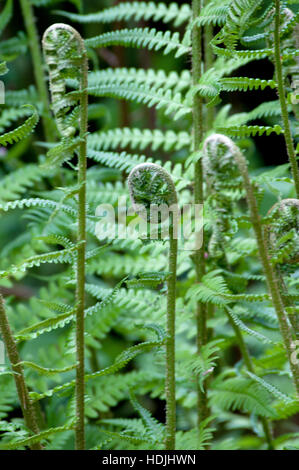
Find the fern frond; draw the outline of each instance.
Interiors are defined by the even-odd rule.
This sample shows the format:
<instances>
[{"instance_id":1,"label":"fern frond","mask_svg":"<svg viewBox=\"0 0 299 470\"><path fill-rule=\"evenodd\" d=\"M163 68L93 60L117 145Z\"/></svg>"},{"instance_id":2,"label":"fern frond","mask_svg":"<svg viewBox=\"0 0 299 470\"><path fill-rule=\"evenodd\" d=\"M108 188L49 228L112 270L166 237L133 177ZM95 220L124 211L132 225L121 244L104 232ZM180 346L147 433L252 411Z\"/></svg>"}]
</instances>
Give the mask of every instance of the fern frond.
<instances>
[{"instance_id":1,"label":"fern frond","mask_svg":"<svg viewBox=\"0 0 299 470\"><path fill-rule=\"evenodd\" d=\"M215 26L221 26L225 24L226 19L228 11L229 5L225 4L229 2L223 1L225 2L211 2L202 8L199 16L195 20L195 25L200 27L206 25L211 24Z\"/></svg>"},{"instance_id":2,"label":"fern frond","mask_svg":"<svg viewBox=\"0 0 299 470\"><path fill-rule=\"evenodd\" d=\"M114 45L121 45L127 47L135 47L139 48L144 47L150 50L158 50L163 49L164 55L175 51L175 57L179 57L190 52L190 43L185 43L180 41L179 33L173 33L169 31L164 32L158 31L154 28L136 28L132 29L126 29L110 32L91 38L85 40L86 47L96 48Z\"/></svg>"},{"instance_id":3,"label":"fern frond","mask_svg":"<svg viewBox=\"0 0 299 470\"><path fill-rule=\"evenodd\" d=\"M283 393L279 390L274 385L270 384L260 377L259 377L251 372L246 370L246 374L253 380L259 384L266 390L276 398L283 402L284 404L288 405L294 402L295 401L288 396Z\"/></svg>"},{"instance_id":4,"label":"fern frond","mask_svg":"<svg viewBox=\"0 0 299 470\"><path fill-rule=\"evenodd\" d=\"M212 418L204 419L200 424L199 428L192 429L188 431L178 431L176 434L176 450L206 450L212 441L213 437L214 428L209 427L209 424Z\"/></svg>"},{"instance_id":5,"label":"fern frond","mask_svg":"<svg viewBox=\"0 0 299 470\"><path fill-rule=\"evenodd\" d=\"M259 135L260 136L264 134L269 135L272 133L279 135L283 133L283 129L278 124L272 127L268 126L264 126L252 125L254 126L240 125L242 126L221 127L217 128L217 132L225 134L231 137L240 138L248 137L253 136Z\"/></svg>"},{"instance_id":6,"label":"fern frond","mask_svg":"<svg viewBox=\"0 0 299 470\"><path fill-rule=\"evenodd\" d=\"M266 117L279 116L281 115L281 111L280 104L278 100L273 100L275 101L265 102L261 104L248 113L248 117L247 115L248 120L254 120L264 118Z\"/></svg>"},{"instance_id":7,"label":"fern frond","mask_svg":"<svg viewBox=\"0 0 299 470\"><path fill-rule=\"evenodd\" d=\"M259 89L263 90L268 86L274 90L277 86L276 82L273 80L262 80L257 78L239 77L228 77L230 78L225 78L219 79L223 90L228 91L236 91L236 90L240 91L255 90Z\"/></svg>"},{"instance_id":8,"label":"fern frond","mask_svg":"<svg viewBox=\"0 0 299 470\"><path fill-rule=\"evenodd\" d=\"M47 439L54 434L63 432L74 429L74 423L67 423L66 425L54 428L51 428L33 436L21 439L17 439L14 441L1 445L1 449L12 450L29 446Z\"/></svg>"},{"instance_id":9,"label":"fern frond","mask_svg":"<svg viewBox=\"0 0 299 470\"><path fill-rule=\"evenodd\" d=\"M97 372L90 374L85 375L85 382L100 377L107 375L113 374L117 372L128 364L132 360L138 355L144 352L149 351L156 347L162 346L165 341L165 335L162 339L160 336L157 340L149 341L144 342L131 347L121 353L116 359L114 363L110 366ZM34 402L42 399L46 397L50 397L54 394L57 393L74 388L75 384L75 381L71 381L71 382L58 386L53 389L40 394L35 392L31 392L30 394Z\"/></svg>"},{"instance_id":10,"label":"fern frond","mask_svg":"<svg viewBox=\"0 0 299 470\"><path fill-rule=\"evenodd\" d=\"M2 62L0 62L0 76L5 75L8 71L8 67L7 69L6 62L4 61Z\"/></svg>"},{"instance_id":11,"label":"fern frond","mask_svg":"<svg viewBox=\"0 0 299 470\"><path fill-rule=\"evenodd\" d=\"M28 269L39 266L45 263L73 263L75 255L78 249L78 245L74 245L73 247L58 251L48 253L31 257L19 265L13 266L7 271L0 271L0 278L11 276L13 276L20 272L24 272Z\"/></svg>"},{"instance_id":12,"label":"fern frond","mask_svg":"<svg viewBox=\"0 0 299 470\"><path fill-rule=\"evenodd\" d=\"M11 201L18 198L37 182L42 180L44 173L42 169L37 165L31 164L27 164L26 166L11 173L4 177L1 181L0 194L0 200L2 205L6 201Z\"/></svg>"},{"instance_id":13,"label":"fern frond","mask_svg":"<svg viewBox=\"0 0 299 470\"><path fill-rule=\"evenodd\" d=\"M262 416L273 418L277 415L270 404L270 397L269 392L265 391L260 385L251 380L240 378L232 378L221 382L216 385L211 392L211 404L217 406L224 410L228 410L230 409L235 410L237 409Z\"/></svg>"},{"instance_id":14,"label":"fern frond","mask_svg":"<svg viewBox=\"0 0 299 470\"><path fill-rule=\"evenodd\" d=\"M42 164L42 168L56 168L72 158L74 152L79 146L82 140L79 137L71 138L64 137L59 144L52 147L47 153L47 157L46 162Z\"/></svg>"},{"instance_id":15,"label":"fern frond","mask_svg":"<svg viewBox=\"0 0 299 470\"><path fill-rule=\"evenodd\" d=\"M233 0L230 4L228 10L224 26L221 32L224 43L228 49L234 50L238 41L243 35L245 31L249 28L250 24L250 17L260 5L262 0L254 1L256 0Z\"/></svg>"},{"instance_id":16,"label":"fern frond","mask_svg":"<svg viewBox=\"0 0 299 470\"><path fill-rule=\"evenodd\" d=\"M69 206L50 200L38 198L29 198L27 199L17 200L5 203L0 203L0 210L6 212L10 210L28 208L36 207L56 209L58 208L76 218L76 211Z\"/></svg>"},{"instance_id":17,"label":"fern frond","mask_svg":"<svg viewBox=\"0 0 299 470\"><path fill-rule=\"evenodd\" d=\"M132 391L130 395L130 400L132 404L134 409L138 412L144 425L145 429L146 435L151 441L155 443L162 442L164 438L164 426L151 416L150 412L143 407L136 399Z\"/></svg>"},{"instance_id":18,"label":"fern frond","mask_svg":"<svg viewBox=\"0 0 299 470\"><path fill-rule=\"evenodd\" d=\"M13 61L19 56L26 53L27 49L27 38L23 32L19 32L17 36L11 38L4 41L1 41L0 46L0 60L9 61Z\"/></svg>"},{"instance_id":19,"label":"fern frond","mask_svg":"<svg viewBox=\"0 0 299 470\"><path fill-rule=\"evenodd\" d=\"M6 91L5 96L5 105L13 107L17 107L25 105L29 103L37 105L39 100L37 92L34 86L30 85L27 89L13 91L9 90Z\"/></svg>"},{"instance_id":20,"label":"fern frond","mask_svg":"<svg viewBox=\"0 0 299 470\"><path fill-rule=\"evenodd\" d=\"M3 132L4 129L8 127L15 121L23 117L29 116L33 113L29 107L22 106L24 107L18 108L12 108L4 109L0 117L0 132Z\"/></svg>"},{"instance_id":21,"label":"fern frond","mask_svg":"<svg viewBox=\"0 0 299 470\"><path fill-rule=\"evenodd\" d=\"M125 99L130 101L134 101L138 103L142 103L150 107L154 106L158 109L162 109L166 115L174 115L175 120L179 119L187 114L191 113L191 108L184 102L180 93L175 93L170 90L165 90L161 88L154 88L145 85L137 86L133 83L124 84L120 83L120 84L106 84L96 87L89 87L88 92L90 95L99 97L104 96L114 97L120 99Z\"/></svg>"},{"instance_id":22,"label":"fern frond","mask_svg":"<svg viewBox=\"0 0 299 470\"><path fill-rule=\"evenodd\" d=\"M63 373L68 372L75 369L76 368L76 364L71 365L63 368L62 369L58 369L46 368L39 365L33 362L29 361L23 361L19 364L25 367L27 367L36 371L43 375L47 375L47 376L59 374Z\"/></svg>"},{"instance_id":23,"label":"fern frond","mask_svg":"<svg viewBox=\"0 0 299 470\"><path fill-rule=\"evenodd\" d=\"M239 328L250 336L251 336L264 343L273 344L274 342L270 339L257 331L251 329L246 325L243 322L235 313L235 312L229 309L227 309L229 315L232 320Z\"/></svg>"},{"instance_id":24,"label":"fern frond","mask_svg":"<svg viewBox=\"0 0 299 470\"><path fill-rule=\"evenodd\" d=\"M174 71L167 73L162 69L154 70L155 69L129 68L122 67L120 68L109 68L99 71L91 72L88 77L88 86L91 88L100 87L105 84L112 85L112 83L116 85L133 83L137 85L144 85L157 88L172 89L176 92L179 92L191 86L191 76L189 70L184 70L180 74Z\"/></svg>"},{"instance_id":25,"label":"fern frond","mask_svg":"<svg viewBox=\"0 0 299 470\"><path fill-rule=\"evenodd\" d=\"M138 2L134 1L132 2L123 2L120 4L103 10L99 12L83 15L71 13L64 11L56 11L56 13L65 17L74 22L85 23L109 23L117 21L127 21L133 19L136 21L144 20L161 21L165 23L174 22L174 26L179 26L191 18L191 9L188 4L184 4L179 7L175 2L168 5L164 3L145 2L141 1Z\"/></svg>"},{"instance_id":26,"label":"fern frond","mask_svg":"<svg viewBox=\"0 0 299 470\"><path fill-rule=\"evenodd\" d=\"M29 327L23 329L18 332L15 336L16 342L20 342L26 340L34 339L43 334L54 330L58 328L62 328L75 318L76 308L71 310L57 316L53 318L49 318L40 322L34 324Z\"/></svg>"},{"instance_id":27,"label":"fern frond","mask_svg":"<svg viewBox=\"0 0 299 470\"><path fill-rule=\"evenodd\" d=\"M186 132L176 132L169 130L164 132L158 129L152 130L148 129L130 128L117 128L97 133L93 133L88 136L88 146L95 150L104 150L111 149L130 147L133 149L139 149L143 150L147 147L151 147L154 151L161 148L165 151L174 150L179 150L185 147L190 147L191 141L190 135Z\"/></svg>"},{"instance_id":28,"label":"fern frond","mask_svg":"<svg viewBox=\"0 0 299 470\"><path fill-rule=\"evenodd\" d=\"M1 35L6 26L9 22L12 16L13 10L13 4L12 0L7 0L7 1L0 15L0 35Z\"/></svg>"},{"instance_id":29,"label":"fern frond","mask_svg":"<svg viewBox=\"0 0 299 470\"><path fill-rule=\"evenodd\" d=\"M18 142L26 137L33 131L37 124L39 120L39 116L36 109L31 105L27 105L32 111L32 115L21 125L12 131L11 131L0 136L0 144L6 146L8 143L11 144L14 142Z\"/></svg>"}]
</instances>

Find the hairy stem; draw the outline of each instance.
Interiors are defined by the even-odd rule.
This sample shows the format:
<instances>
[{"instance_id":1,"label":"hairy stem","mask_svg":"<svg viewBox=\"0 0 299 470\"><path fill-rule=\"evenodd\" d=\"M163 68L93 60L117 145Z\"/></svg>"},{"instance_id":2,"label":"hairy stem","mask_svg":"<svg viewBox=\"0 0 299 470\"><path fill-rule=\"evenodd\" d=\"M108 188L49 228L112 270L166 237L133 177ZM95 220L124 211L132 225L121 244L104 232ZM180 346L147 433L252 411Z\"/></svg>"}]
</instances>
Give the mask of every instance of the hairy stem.
<instances>
[{"instance_id":1,"label":"hairy stem","mask_svg":"<svg viewBox=\"0 0 299 470\"><path fill-rule=\"evenodd\" d=\"M77 303L76 326L76 344L77 358L76 381L76 413L77 417L76 432L76 449L81 450L85 448L84 421L84 396L85 392L84 375L85 370L84 363L85 356L84 345L84 319L85 297L85 265L86 243L86 175L87 153L87 142L86 137L88 122L88 105L87 82L88 63L86 53L82 39L80 38L82 42L82 60L80 84L81 95L80 106L80 133L81 141L79 150L78 171L78 183L79 187L78 202L78 243L80 243L78 250L77 269L77 284L76 297Z\"/></svg>"},{"instance_id":2,"label":"hairy stem","mask_svg":"<svg viewBox=\"0 0 299 470\"><path fill-rule=\"evenodd\" d=\"M204 26L204 70L205 72L209 70L213 67L214 57L213 51L211 46L211 42L213 38L213 24L208 24ZM206 107L205 130L208 131L212 129L215 115L215 109L212 105L208 107ZM206 0L204 4L208 4L210 0Z\"/></svg>"},{"instance_id":3,"label":"hairy stem","mask_svg":"<svg viewBox=\"0 0 299 470\"><path fill-rule=\"evenodd\" d=\"M43 119L42 123L45 137L47 141L55 141L55 130L53 120L50 113L50 107L45 75L44 76L43 68L42 55L40 47L40 43L34 17L33 8L29 0L20 0L21 9L29 41L29 45L33 64L33 70L36 84L43 108Z\"/></svg>"},{"instance_id":4,"label":"hairy stem","mask_svg":"<svg viewBox=\"0 0 299 470\"><path fill-rule=\"evenodd\" d=\"M289 159L294 180L297 197L299 199L299 171L297 162L296 157L295 149L293 143L291 132L286 100L285 89L282 70L281 50L280 43L280 0L275 0L275 17L274 40L274 54L275 70L277 82L277 86L279 99L280 103L286 146Z\"/></svg>"},{"instance_id":5,"label":"hairy stem","mask_svg":"<svg viewBox=\"0 0 299 470\"><path fill-rule=\"evenodd\" d=\"M165 450L175 450L176 417L176 400L175 367L175 321L176 299L176 282L177 260L177 240L173 235L173 224L171 224L170 231L169 266L170 277L167 282L167 329L166 352L166 431Z\"/></svg>"},{"instance_id":6,"label":"hairy stem","mask_svg":"<svg viewBox=\"0 0 299 470\"><path fill-rule=\"evenodd\" d=\"M196 93L193 103L193 152L199 151L201 142L203 137L203 99ZM201 42L202 40L201 28L194 25L192 35L192 69L193 85L197 84L201 76L202 50ZM206 306L202 303L198 301L196 310L197 326L197 349L199 355L203 345L205 345L207 340L206 321ZM203 171L201 158L195 164L194 173L194 204L203 204ZM196 275L196 282L200 282L205 272L204 249L204 241L201 248L194 253L194 259ZM207 397L206 390L202 391L198 383L198 426L209 414L207 403ZM201 7L201 0L193 0L192 4L193 10L193 21L197 18L200 13Z\"/></svg>"},{"instance_id":7,"label":"hairy stem","mask_svg":"<svg viewBox=\"0 0 299 470\"><path fill-rule=\"evenodd\" d=\"M250 212L251 220L256 237L259 253L266 279L268 287L278 319L280 329L288 357L296 391L299 397L299 364L295 364L292 360L292 330L288 322L280 292L279 285L274 269L269 256L267 244L262 230L262 226L255 196L249 177L247 165L245 158L238 149L235 153L235 158L244 182L244 186L246 191L246 196Z\"/></svg>"},{"instance_id":8,"label":"hairy stem","mask_svg":"<svg viewBox=\"0 0 299 470\"><path fill-rule=\"evenodd\" d=\"M10 328L7 316L5 310L4 299L0 293L0 329L13 372L14 372L14 378L19 399L25 423L25 424L30 431L35 434L39 434L39 429L35 409L30 399L28 389L25 380L23 368L21 364L21 359L19 355L14 337ZM42 450L43 448L39 442L31 446L31 450Z\"/></svg>"},{"instance_id":9,"label":"hairy stem","mask_svg":"<svg viewBox=\"0 0 299 470\"><path fill-rule=\"evenodd\" d=\"M225 309L228 317L229 322L231 326L234 331L236 339L244 361L246 367L248 371L254 374L255 373L253 364L246 344L243 338L242 332L239 327L234 321L227 309ZM260 418L263 428L267 444L269 450L274 450L274 445L272 435L272 433L268 419L262 416Z\"/></svg>"}]
</instances>

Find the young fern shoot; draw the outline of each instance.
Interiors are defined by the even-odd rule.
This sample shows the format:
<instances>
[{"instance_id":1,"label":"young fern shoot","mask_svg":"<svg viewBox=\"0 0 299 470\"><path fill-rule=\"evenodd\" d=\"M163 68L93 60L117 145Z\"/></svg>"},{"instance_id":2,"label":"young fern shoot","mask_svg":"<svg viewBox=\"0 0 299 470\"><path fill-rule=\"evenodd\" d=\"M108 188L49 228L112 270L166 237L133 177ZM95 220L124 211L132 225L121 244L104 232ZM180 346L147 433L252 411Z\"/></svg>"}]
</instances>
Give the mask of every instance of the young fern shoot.
<instances>
[{"instance_id":1,"label":"young fern shoot","mask_svg":"<svg viewBox=\"0 0 299 470\"><path fill-rule=\"evenodd\" d=\"M193 86L197 86L202 74L202 28L194 23L192 32L192 74ZM204 131L203 108L203 99L197 92L193 99L193 152L199 152L203 136ZM207 314L206 304L198 301L196 309L197 333L197 349L199 354L202 347L206 344L207 338L206 318ZM203 170L201 158L197 160L194 166L194 204L203 204L204 200L203 191ZM207 402L207 393L198 384L197 396L198 394L198 428L203 420L207 418L209 414ZM194 254L194 260L196 276L196 281L198 284L205 273L204 244ZM193 0L192 5L193 16L192 20L195 22L201 11L201 0Z\"/></svg>"},{"instance_id":2,"label":"young fern shoot","mask_svg":"<svg viewBox=\"0 0 299 470\"><path fill-rule=\"evenodd\" d=\"M279 284L281 288L281 295L286 308L291 312L289 318L295 332L299 332L299 323L298 314L296 314L296 308L293 304L293 302L288 293L288 289L284 279L284 275L289 275L295 272L298 266L299 260L299 199L284 199L273 206L267 214L271 219L271 223L265 227L265 236L271 258L274 265L276 274L279 280Z\"/></svg>"},{"instance_id":3,"label":"young fern shoot","mask_svg":"<svg viewBox=\"0 0 299 470\"><path fill-rule=\"evenodd\" d=\"M53 109L58 129L62 137L62 145L57 145L57 153L53 152L50 164L54 165L57 160L61 163L72 156L72 151L76 151L78 155L78 236L77 273L76 300L77 304L76 323L76 340L77 362L76 389L76 414L77 418L76 431L76 449L81 450L85 448L84 427L84 325L85 291L86 214L86 178L88 105L87 82L88 64L87 55L83 39L75 29L65 24L54 24L45 31L43 39L43 46L45 58L49 69L50 87ZM76 79L79 83L79 91L75 96L66 93L66 78ZM79 129L75 128L79 117Z\"/></svg>"},{"instance_id":4,"label":"young fern shoot","mask_svg":"<svg viewBox=\"0 0 299 470\"><path fill-rule=\"evenodd\" d=\"M25 424L30 431L35 434L39 434L39 429L35 409L30 398L28 388L25 380L23 368L21 363L21 359L17 349L17 346L8 321L5 309L4 299L0 293L0 330L7 352L11 365L18 395L25 423ZM31 445L31 450L42 450L43 448L39 442Z\"/></svg>"},{"instance_id":5,"label":"young fern shoot","mask_svg":"<svg viewBox=\"0 0 299 470\"><path fill-rule=\"evenodd\" d=\"M268 248L262 227L261 219L259 214L257 202L250 179L246 160L241 151L231 139L221 134L213 134L206 139L204 145L204 155L209 158L212 163L218 162L219 158L223 156L223 151L225 154L225 158L230 160L232 165L236 165L241 175L249 209L251 221L256 237L259 255L266 278L268 289L271 296L272 302L277 315L280 329L289 361L295 387L297 393L299 396L299 366L292 361L292 345L294 333L288 321L280 292L278 280L269 256ZM223 179L226 176L222 175Z\"/></svg>"},{"instance_id":6,"label":"young fern shoot","mask_svg":"<svg viewBox=\"0 0 299 470\"><path fill-rule=\"evenodd\" d=\"M176 189L171 177L168 172L157 164L149 163L146 163L135 166L129 175L128 182L131 200L135 211L150 223L152 220L152 216L164 207L169 215L169 276L167 280L167 329L166 352L166 427L165 450L175 450L176 417L175 352L175 322L176 300L176 287L177 253L178 249L176 232L177 226L177 202L178 204ZM164 217L162 215L161 223Z\"/></svg>"}]
</instances>

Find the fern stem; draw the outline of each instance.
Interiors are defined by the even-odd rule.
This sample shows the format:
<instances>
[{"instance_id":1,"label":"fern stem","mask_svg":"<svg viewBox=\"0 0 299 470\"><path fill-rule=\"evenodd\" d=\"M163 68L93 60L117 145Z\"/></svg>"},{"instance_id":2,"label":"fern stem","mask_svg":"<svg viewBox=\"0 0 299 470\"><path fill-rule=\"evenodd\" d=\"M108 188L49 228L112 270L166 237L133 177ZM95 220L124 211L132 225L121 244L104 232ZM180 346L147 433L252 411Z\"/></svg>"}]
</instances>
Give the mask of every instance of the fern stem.
<instances>
[{"instance_id":1,"label":"fern stem","mask_svg":"<svg viewBox=\"0 0 299 470\"><path fill-rule=\"evenodd\" d=\"M178 249L177 242L177 215L178 200L175 186L170 175L165 169L158 165L153 163L142 163L133 168L128 177L128 185L131 199L134 208L137 213L150 224L153 221L151 211L157 204L160 208L164 205L168 206L169 210L167 214L169 225L169 270L170 274L167 280L167 327L166 350L166 379L165 383L166 405L166 425L165 450L175 450L176 418L176 394L175 371L175 324L176 302L176 289L177 253ZM161 223L162 212L159 212L157 222ZM163 192L166 196L160 196ZM166 185L167 191L164 190ZM164 187L163 191L160 190Z\"/></svg>"},{"instance_id":2,"label":"fern stem","mask_svg":"<svg viewBox=\"0 0 299 470\"><path fill-rule=\"evenodd\" d=\"M5 310L5 306L3 297L0 293L0 329L4 342L14 375L13 375L25 423L25 424L30 431L35 434L39 434L39 429L35 409L30 399L29 392L25 380L23 368L21 364L21 359L19 355L14 337L11 330ZM42 450L43 448L39 442L31 446L31 450Z\"/></svg>"},{"instance_id":3,"label":"fern stem","mask_svg":"<svg viewBox=\"0 0 299 470\"><path fill-rule=\"evenodd\" d=\"M213 52L211 45L211 42L213 38L213 24L208 24L204 26L204 70L205 72L211 69L213 66L214 57ZM215 108L211 106L206 107L205 130L207 131L212 130L215 113ZM207 4L209 3L209 0L204 3Z\"/></svg>"},{"instance_id":4,"label":"fern stem","mask_svg":"<svg viewBox=\"0 0 299 470\"><path fill-rule=\"evenodd\" d=\"M175 450L176 415L176 395L175 372L175 321L176 299L176 282L177 260L177 240L173 235L173 225L171 222L170 231L169 264L169 268L170 276L167 282L167 329L166 352L166 429L165 450Z\"/></svg>"},{"instance_id":5,"label":"fern stem","mask_svg":"<svg viewBox=\"0 0 299 470\"><path fill-rule=\"evenodd\" d=\"M51 118L50 109L49 98L47 89L46 80L43 70L42 54L40 47L40 43L34 17L33 8L29 0L20 0L21 9L28 37L33 66L33 70L38 91L42 104L43 121L42 122L45 137L47 141L55 141L55 131L52 116Z\"/></svg>"},{"instance_id":6,"label":"fern stem","mask_svg":"<svg viewBox=\"0 0 299 470\"><path fill-rule=\"evenodd\" d=\"M80 79L80 88L81 92L80 107L80 135L81 141L79 150L78 171L78 184L79 188L78 201L78 243L80 243L78 250L77 267L77 283L76 298L77 302L76 325L76 344L77 358L76 381L76 413L77 417L76 430L76 449L81 450L85 448L84 421L84 401L85 389L84 378L85 372L84 361L85 357L84 336L84 319L85 297L85 266L86 244L86 178L87 156L87 137L88 115L88 95L87 91L88 81L87 75L88 71L88 65L87 56L83 40L78 33L82 47L82 61Z\"/></svg>"},{"instance_id":7,"label":"fern stem","mask_svg":"<svg viewBox=\"0 0 299 470\"><path fill-rule=\"evenodd\" d=\"M246 197L250 212L251 220L256 237L259 253L273 305L277 315L280 329L283 339L293 377L295 388L299 397L299 365L294 363L291 358L292 354L292 332L285 313L284 306L280 293L278 281L275 275L274 269L269 257L267 244L262 230L262 226L256 200L250 180L246 160L237 147L234 154L239 170L242 176L246 193Z\"/></svg>"},{"instance_id":8,"label":"fern stem","mask_svg":"<svg viewBox=\"0 0 299 470\"><path fill-rule=\"evenodd\" d=\"M199 151L201 142L203 138L203 99L197 94L195 94L193 104L193 152ZM202 38L201 28L194 26L192 33L192 72L193 84L196 86L201 76L202 50L201 42ZM206 322L206 307L202 302L198 302L196 307L197 329L197 349L199 355L203 345L206 344L207 339ZM203 192L203 171L201 158L195 163L194 174L194 204L203 204L204 197ZM207 397L206 390L202 391L198 383L197 391L198 399L198 427L201 423L209 414L207 403ZM194 259L196 275L196 282L199 283L205 272L204 247L204 241L201 248L194 253ZM193 14L193 21L197 18L201 10L201 0L193 0L192 4Z\"/></svg>"},{"instance_id":9,"label":"fern stem","mask_svg":"<svg viewBox=\"0 0 299 470\"><path fill-rule=\"evenodd\" d=\"M228 317L229 322L231 326L234 331L236 339L244 361L246 367L248 371L254 374L255 373L253 363L250 356L247 346L245 342L241 331L238 325L234 321L227 309L225 309ZM262 416L260 418L263 428L266 441L268 446L268 450L274 450L275 448L273 441L271 428L269 423L266 417Z\"/></svg>"},{"instance_id":10,"label":"fern stem","mask_svg":"<svg viewBox=\"0 0 299 470\"><path fill-rule=\"evenodd\" d=\"M285 87L283 78L281 54L280 37L280 0L275 0L275 16L274 39L274 56L275 70L277 82L277 87L281 110L284 132L285 141L288 155L294 180L297 198L299 198L299 171L297 163L295 149L293 143L291 132L290 123L289 119L285 94Z\"/></svg>"}]
</instances>

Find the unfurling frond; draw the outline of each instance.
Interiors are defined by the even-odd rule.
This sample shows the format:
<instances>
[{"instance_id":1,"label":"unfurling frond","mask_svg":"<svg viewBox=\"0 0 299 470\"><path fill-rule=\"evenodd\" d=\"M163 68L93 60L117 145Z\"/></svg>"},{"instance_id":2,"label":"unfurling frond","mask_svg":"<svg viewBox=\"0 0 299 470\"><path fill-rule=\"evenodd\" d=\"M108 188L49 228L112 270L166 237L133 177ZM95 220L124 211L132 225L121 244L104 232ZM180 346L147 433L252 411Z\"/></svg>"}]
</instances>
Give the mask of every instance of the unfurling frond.
<instances>
[{"instance_id":1,"label":"unfurling frond","mask_svg":"<svg viewBox=\"0 0 299 470\"><path fill-rule=\"evenodd\" d=\"M76 98L67 95L67 91L66 78L77 79L80 83L87 70L87 63L86 52L84 42L78 32L73 28L68 25L62 24L54 24L45 31L43 38L43 47L45 58L49 71L51 98L52 96L52 105L55 117L60 134L64 137L70 137L74 136L77 130L74 126L70 125L68 121L69 116L77 104Z\"/></svg>"}]
</instances>

